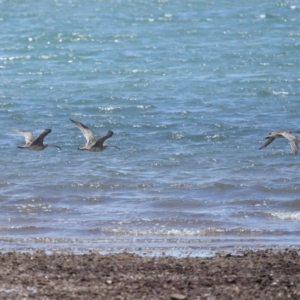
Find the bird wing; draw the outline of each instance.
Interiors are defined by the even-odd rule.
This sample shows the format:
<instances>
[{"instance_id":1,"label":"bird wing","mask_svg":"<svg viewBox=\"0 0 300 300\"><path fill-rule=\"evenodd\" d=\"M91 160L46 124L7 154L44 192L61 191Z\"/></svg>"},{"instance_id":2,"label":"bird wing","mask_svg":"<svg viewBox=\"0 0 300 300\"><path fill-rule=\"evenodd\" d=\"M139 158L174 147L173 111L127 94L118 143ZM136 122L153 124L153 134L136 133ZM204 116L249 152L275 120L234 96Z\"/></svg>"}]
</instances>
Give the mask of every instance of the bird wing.
<instances>
[{"instance_id":1,"label":"bird wing","mask_svg":"<svg viewBox=\"0 0 300 300\"><path fill-rule=\"evenodd\" d=\"M17 133L24 135L25 139L26 145L30 144L34 141L34 137L32 133L32 132L27 131L13 130L11 131Z\"/></svg>"},{"instance_id":2,"label":"bird wing","mask_svg":"<svg viewBox=\"0 0 300 300\"><path fill-rule=\"evenodd\" d=\"M260 150L263 148L267 147L269 144L273 142L275 138L273 137L266 137L266 141L264 143L259 149Z\"/></svg>"},{"instance_id":3,"label":"bird wing","mask_svg":"<svg viewBox=\"0 0 300 300\"><path fill-rule=\"evenodd\" d=\"M38 145L42 146L43 145L43 141L46 136L51 132L51 129L46 129L37 137L39 138L37 138L33 141L31 145Z\"/></svg>"},{"instance_id":4,"label":"bird wing","mask_svg":"<svg viewBox=\"0 0 300 300\"><path fill-rule=\"evenodd\" d=\"M109 130L106 135L105 135L98 139L94 145L94 147L102 147L106 139L110 138L113 134L114 133L110 130Z\"/></svg>"},{"instance_id":5,"label":"bird wing","mask_svg":"<svg viewBox=\"0 0 300 300\"><path fill-rule=\"evenodd\" d=\"M87 141L87 145L94 144L96 142L94 136L93 132L86 126L83 124L74 120L70 119L70 121L74 123L80 130L86 139Z\"/></svg>"},{"instance_id":6,"label":"bird wing","mask_svg":"<svg viewBox=\"0 0 300 300\"><path fill-rule=\"evenodd\" d=\"M281 133L282 136L286 138L289 142L293 153L296 155L297 155L298 151L298 138L294 135L287 131L285 131Z\"/></svg>"}]
</instances>

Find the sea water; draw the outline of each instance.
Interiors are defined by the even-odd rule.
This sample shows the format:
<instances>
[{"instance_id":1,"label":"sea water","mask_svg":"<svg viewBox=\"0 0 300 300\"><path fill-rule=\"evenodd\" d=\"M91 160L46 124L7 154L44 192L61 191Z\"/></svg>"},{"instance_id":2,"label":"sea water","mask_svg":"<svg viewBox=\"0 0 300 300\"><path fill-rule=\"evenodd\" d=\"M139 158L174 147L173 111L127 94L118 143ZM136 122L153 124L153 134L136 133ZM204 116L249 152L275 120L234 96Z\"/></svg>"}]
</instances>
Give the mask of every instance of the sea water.
<instances>
[{"instance_id":1,"label":"sea water","mask_svg":"<svg viewBox=\"0 0 300 300\"><path fill-rule=\"evenodd\" d=\"M298 246L300 226L300 158L292 154L287 139L277 139L265 149L258 150L269 131L300 130L300 5L298 1L154 0L88 0L22 1L0 0L0 116L1 120L0 163L0 248L5 250L33 248L114 251L157 251L200 254L206 251L227 249ZM115 134L106 142L121 149L109 148L102 152L78 151L86 142L82 134L69 119L77 120L90 128L97 139L111 129ZM32 131L36 137L46 128L53 129L44 142L61 146L62 151L50 146L43 151L32 151L16 148L24 144L24 138L10 130Z\"/></svg>"}]
</instances>

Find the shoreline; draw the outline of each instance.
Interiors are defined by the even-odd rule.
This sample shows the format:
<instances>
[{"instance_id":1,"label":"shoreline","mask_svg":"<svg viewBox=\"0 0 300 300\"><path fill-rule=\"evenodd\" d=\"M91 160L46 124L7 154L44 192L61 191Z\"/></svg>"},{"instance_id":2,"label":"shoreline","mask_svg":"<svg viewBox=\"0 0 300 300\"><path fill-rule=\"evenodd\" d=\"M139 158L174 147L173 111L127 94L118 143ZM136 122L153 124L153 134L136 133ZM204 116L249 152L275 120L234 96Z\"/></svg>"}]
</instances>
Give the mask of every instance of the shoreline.
<instances>
[{"instance_id":1,"label":"shoreline","mask_svg":"<svg viewBox=\"0 0 300 300\"><path fill-rule=\"evenodd\" d=\"M20 246L0 248L0 253L4 254L12 252L21 253L29 253L33 254L37 252L43 252L49 255L55 254L70 255L79 255L96 254L105 256L106 255L116 255L123 254L134 255L144 257L161 257L168 256L176 258L185 258L189 257L204 258L209 258L217 255L226 256L226 255L239 256L250 251L254 252L271 250L276 253L283 252L287 249L291 251L296 251L300 253L300 245L296 244L292 245L275 245L273 244L268 246L256 245L251 246L247 245L233 246L231 247L227 246L203 247L202 246L196 247L129 247L107 247L103 246L95 247L85 246L81 245L77 247L73 245L68 247L67 245L55 247L50 247L50 245L45 245L41 247L29 246Z\"/></svg>"},{"instance_id":2,"label":"shoreline","mask_svg":"<svg viewBox=\"0 0 300 300\"><path fill-rule=\"evenodd\" d=\"M126 253L110 254L102 254L91 252L87 254L60 253L54 252L48 255L45 251L27 252L10 252L0 253L1 266L0 271L0 299L140 299L249 299L300 299L300 257L298 253L300 249L288 248L282 251L268 249L255 251L251 250L235 255L229 254L216 254L211 257L176 257L163 255L152 257Z\"/></svg>"}]
</instances>

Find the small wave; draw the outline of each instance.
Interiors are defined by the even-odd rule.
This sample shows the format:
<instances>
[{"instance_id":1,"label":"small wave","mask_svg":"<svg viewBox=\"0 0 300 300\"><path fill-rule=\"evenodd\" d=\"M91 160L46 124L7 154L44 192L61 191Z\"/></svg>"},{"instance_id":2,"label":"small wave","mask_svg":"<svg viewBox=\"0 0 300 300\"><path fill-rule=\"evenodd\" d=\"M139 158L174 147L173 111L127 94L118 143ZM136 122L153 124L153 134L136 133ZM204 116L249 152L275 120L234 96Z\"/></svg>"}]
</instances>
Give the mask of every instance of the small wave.
<instances>
[{"instance_id":1,"label":"small wave","mask_svg":"<svg viewBox=\"0 0 300 300\"><path fill-rule=\"evenodd\" d=\"M3 236L5 235L9 236L20 235L25 235L27 236L32 234L34 235L39 234L43 234L49 232L49 227L43 227L31 225L22 225L18 226L2 226L0 227L0 231Z\"/></svg>"},{"instance_id":2,"label":"small wave","mask_svg":"<svg viewBox=\"0 0 300 300\"><path fill-rule=\"evenodd\" d=\"M11 61L18 60L22 60L26 59L27 60L31 59L31 56L29 55L25 55L23 56L14 56L4 57L0 57L0 61Z\"/></svg>"},{"instance_id":3,"label":"small wave","mask_svg":"<svg viewBox=\"0 0 300 300\"><path fill-rule=\"evenodd\" d=\"M257 15L257 18L262 19L264 19L268 16L265 14L259 14L261 15Z\"/></svg>"},{"instance_id":4,"label":"small wave","mask_svg":"<svg viewBox=\"0 0 300 300\"><path fill-rule=\"evenodd\" d=\"M104 111L111 111L123 109L119 106L114 106L116 107L112 106L108 106L110 107L98 107L99 110Z\"/></svg>"},{"instance_id":5,"label":"small wave","mask_svg":"<svg viewBox=\"0 0 300 300\"><path fill-rule=\"evenodd\" d=\"M225 138L225 135L221 134L212 134L214 135L209 135L205 136L205 139L214 139Z\"/></svg>"},{"instance_id":6,"label":"small wave","mask_svg":"<svg viewBox=\"0 0 300 300\"><path fill-rule=\"evenodd\" d=\"M1 182L0 185L1 188L6 187L11 185L11 183L9 182Z\"/></svg>"},{"instance_id":7,"label":"small wave","mask_svg":"<svg viewBox=\"0 0 300 300\"><path fill-rule=\"evenodd\" d=\"M131 109L136 109L141 110L152 109L156 107L153 105L137 105L135 106L102 106L101 106L97 108L101 111L114 111L123 110L121 111L127 110L131 112L133 110Z\"/></svg>"},{"instance_id":8,"label":"small wave","mask_svg":"<svg viewBox=\"0 0 300 300\"><path fill-rule=\"evenodd\" d=\"M172 132L172 139L180 139L184 138L184 133L181 131L174 131L176 132Z\"/></svg>"},{"instance_id":9,"label":"small wave","mask_svg":"<svg viewBox=\"0 0 300 300\"><path fill-rule=\"evenodd\" d=\"M137 34L133 34L133 33L131 34L115 34L112 36L116 39L122 39L120 38L127 39L132 39L137 37Z\"/></svg>"},{"instance_id":10,"label":"small wave","mask_svg":"<svg viewBox=\"0 0 300 300\"><path fill-rule=\"evenodd\" d=\"M43 203L39 203L41 204L19 204L15 205L16 209L21 213L35 214L42 213L52 213L50 214L57 213L66 213L71 210L65 207L55 207L51 205ZM32 201L34 201L33 198Z\"/></svg>"},{"instance_id":11,"label":"small wave","mask_svg":"<svg viewBox=\"0 0 300 300\"><path fill-rule=\"evenodd\" d=\"M296 210L300 210L300 199L296 199L287 204L289 205L295 209Z\"/></svg>"},{"instance_id":12,"label":"small wave","mask_svg":"<svg viewBox=\"0 0 300 300\"><path fill-rule=\"evenodd\" d=\"M269 233L274 231L263 230L263 229L239 228L230 229L222 228L216 228L210 227L212 228L192 229L176 229L172 228L168 229L166 228L160 229L156 228L152 229L141 229L131 230L119 227L117 228L103 229L99 229L99 231L105 234L109 234L125 236L156 236L160 237L163 236L184 237L207 236L240 235L248 235Z\"/></svg>"},{"instance_id":13,"label":"small wave","mask_svg":"<svg viewBox=\"0 0 300 300\"><path fill-rule=\"evenodd\" d=\"M110 183L92 182L84 183L78 182L74 182L69 186L79 188L81 188L101 189L102 190L110 190L115 189L119 191L133 189L141 189L152 188L156 186L154 183L137 183L119 184Z\"/></svg>"},{"instance_id":14,"label":"small wave","mask_svg":"<svg viewBox=\"0 0 300 300\"><path fill-rule=\"evenodd\" d=\"M300 212L273 212L269 214L275 218L282 220L288 220L299 221L300 219Z\"/></svg>"},{"instance_id":15,"label":"small wave","mask_svg":"<svg viewBox=\"0 0 300 300\"><path fill-rule=\"evenodd\" d=\"M0 102L0 107L7 107L7 106L11 107L13 105L11 103L7 102Z\"/></svg>"},{"instance_id":16,"label":"small wave","mask_svg":"<svg viewBox=\"0 0 300 300\"><path fill-rule=\"evenodd\" d=\"M271 93L274 95L289 95L289 92L281 91L272 91Z\"/></svg>"},{"instance_id":17,"label":"small wave","mask_svg":"<svg viewBox=\"0 0 300 300\"><path fill-rule=\"evenodd\" d=\"M262 96L267 96L274 95L278 96L276 95L283 96L288 96L290 93L286 91L282 91L270 90L263 90L259 92Z\"/></svg>"}]
</instances>

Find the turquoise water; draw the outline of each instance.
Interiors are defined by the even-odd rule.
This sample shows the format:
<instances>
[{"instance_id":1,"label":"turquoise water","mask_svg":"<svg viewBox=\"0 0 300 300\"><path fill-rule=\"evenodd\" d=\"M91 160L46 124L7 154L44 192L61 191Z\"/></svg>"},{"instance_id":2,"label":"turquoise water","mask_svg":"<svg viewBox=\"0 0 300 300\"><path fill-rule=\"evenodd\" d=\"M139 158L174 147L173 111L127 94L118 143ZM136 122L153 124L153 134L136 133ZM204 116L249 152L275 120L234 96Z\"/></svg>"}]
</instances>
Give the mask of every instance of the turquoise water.
<instances>
[{"instance_id":1,"label":"turquoise water","mask_svg":"<svg viewBox=\"0 0 300 300\"><path fill-rule=\"evenodd\" d=\"M281 247L298 245L300 213L300 158L293 155L286 140L276 140L264 150L258 150L268 132L286 129L299 131L300 61L300 4L296 1L182 1L178 0L138 1L4 1L0 2L0 102L1 133L0 218L0 249L50 248L97 249L110 251L148 249L165 251L202 253L210 249L238 249L244 247ZM122 149L108 148L104 152L94 153L77 150L86 142L81 133L70 121L70 117L90 127L98 138L110 129L115 133L107 142ZM63 150L49 147L40 152L18 149L24 142L23 136L10 132L15 129L32 131L36 136L46 128L53 129L44 142L60 145Z\"/></svg>"}]
</instances>

